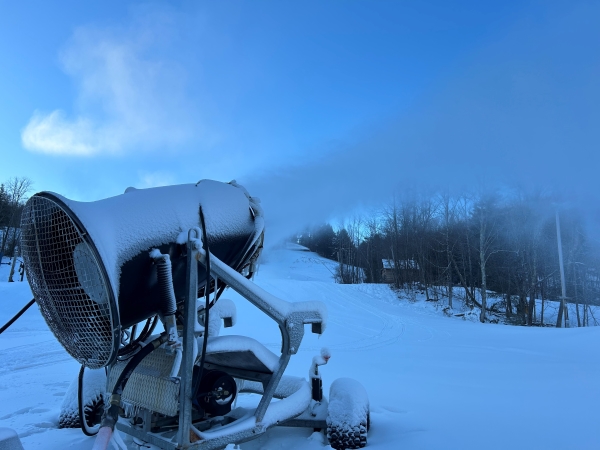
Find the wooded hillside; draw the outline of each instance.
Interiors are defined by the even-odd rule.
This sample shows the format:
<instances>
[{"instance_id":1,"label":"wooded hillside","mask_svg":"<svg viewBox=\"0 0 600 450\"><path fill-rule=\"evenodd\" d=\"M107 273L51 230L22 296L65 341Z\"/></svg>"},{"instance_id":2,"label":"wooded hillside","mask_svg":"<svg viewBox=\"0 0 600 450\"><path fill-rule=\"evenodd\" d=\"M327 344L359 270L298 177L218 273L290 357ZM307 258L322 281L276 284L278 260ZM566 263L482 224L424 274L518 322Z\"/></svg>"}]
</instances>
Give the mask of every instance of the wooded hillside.
<instances>
[{"instance_id":1,"label":"wooded hillside","mask_svg":"<svg viewBox=\"0 0 600 450\"><path fill-rule=\"evenodd\" d=\"M442 293L451 308L455 290L460 289L469 304L482 309L481 320L485 320L487 290L504 295L506 315L532 325L535 298L561 300L561 280L559 262L557 224L560 228L566 286L566 301L583 307L581 315L577 314L577 324L586 323L588 311L585 305L600 305L600 247L581 211L558 202L549 195L539 192L525 194L511 192L453 196L446 193L409 196L401 201L396 200L372 214L354 217L335 229L329 224L311 227L298 234L298 242L321 255L338 261L341 267L346 265L364 269L365 281L373 283L383 282L384 259L389 262L385 274L396 288L424 290L428 298L440 296L440 290L431 287L445 286ZM351 271L338 278L342 283L356 283L360 280ZM480 295L474 295L477 288Z\"/></svg>"}]
</instances>

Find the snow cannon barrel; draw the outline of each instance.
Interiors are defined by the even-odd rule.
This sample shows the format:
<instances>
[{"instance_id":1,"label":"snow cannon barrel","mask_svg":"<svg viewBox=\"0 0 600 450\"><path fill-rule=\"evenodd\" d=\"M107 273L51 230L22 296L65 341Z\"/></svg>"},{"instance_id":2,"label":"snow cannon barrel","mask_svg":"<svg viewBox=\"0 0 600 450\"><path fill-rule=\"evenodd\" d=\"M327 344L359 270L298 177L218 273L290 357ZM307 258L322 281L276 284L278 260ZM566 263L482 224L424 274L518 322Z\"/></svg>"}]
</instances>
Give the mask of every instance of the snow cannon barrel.
<instances>
[{"instance_id":1,"label":"snow cannon barrel","mask_svg":"<svg viewBox=\"0 0 600 450\"><path fill-rule=\"evenodd\" d=\"M240 273L249 270L262 248L264 222L258 200L250 197L245 189L234 182L222 183L210 180L203 180L197 184L188 184L146 189L128 189L124 194L93 202L77 202L50 192L37 193L29 199L23 211L21 245L28 281L44 318L57 339L76 360L90 368L101 368L115 361L121 341L121 330L161 313L161 288L157 280L157 268L149 253L155 249L170 256L174 292L178 307L184 302L186 294L186 245L189 230L201 227L200 208L204 216L208 243L211 253ZM198 263L198 294L204 291L207 276L204 266Z\"/></svg>"}]
</instances>

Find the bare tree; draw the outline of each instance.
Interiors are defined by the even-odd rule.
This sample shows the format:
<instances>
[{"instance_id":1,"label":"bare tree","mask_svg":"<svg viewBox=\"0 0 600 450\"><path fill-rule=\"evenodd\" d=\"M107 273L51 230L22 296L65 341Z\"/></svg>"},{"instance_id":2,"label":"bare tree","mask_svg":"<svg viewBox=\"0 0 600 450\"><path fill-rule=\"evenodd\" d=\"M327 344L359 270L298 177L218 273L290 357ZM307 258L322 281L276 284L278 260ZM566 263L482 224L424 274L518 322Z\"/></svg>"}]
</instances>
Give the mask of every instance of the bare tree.
<instances>
[{"instance_id":1,"label":"bare tree","mask_svg":"<svg viewBox=\"0 0 600 450\"><path fill-rule=\"evenodd\" d=\"M400 272L400 250L401 246L400 239L400 217L399 210L395 197L392 204L386 211L386 233L388 236L390 243L390 253L394 277L394 286L399 289L401 285Z\"/></svg>"},{"instance_id":2,"label":"bare tree","mask_svg":"<svg viewBox=\"0 0 600 450\"><path fill-rule=\"evenodd\" d=\"M487 196L481 199L474 210L477 217L479 238L479 261L481 277L481 283L480 287L481 295L481 306L480 321L485 323L487 303L487 276L486 271L488 260L496 251L491 248L496 238L497 234L493 213L496 207L496 200L494 196Z\"/></svg>"},{"instance_id":3,"label":"bare tree","mask_svg":"<svg viewBox=\"0 0 600 450\"><path fill-rule=\"evenodd\" d=\"M32 188L32 181L26 177L13 177L4 184L4 193L7 204L7 211L3 211L5 223L0 224L5 227L0 248L0 254L3 254L7 248L14 248L18 237L17 229L19 228L20 215L24 201L27 194Z\"/></svg>"},{"instance_id":4,"label":"bare tree","mask_svg":"<svg viewBox=\"0 0 600 450\"><path fill-rule=\"evenodd\" d=\"M448 305L451 309L453 306L453 292L452 273L453 269L452 264L452 248L450 236L450 231L451 221L453 221L454 211L455 205L451 205L451 200L449 192L446 192L440 195L440 198L443 216L443 229L446 259L446 265L445 269L448 301Z\"/></svg>"}]
</instances>

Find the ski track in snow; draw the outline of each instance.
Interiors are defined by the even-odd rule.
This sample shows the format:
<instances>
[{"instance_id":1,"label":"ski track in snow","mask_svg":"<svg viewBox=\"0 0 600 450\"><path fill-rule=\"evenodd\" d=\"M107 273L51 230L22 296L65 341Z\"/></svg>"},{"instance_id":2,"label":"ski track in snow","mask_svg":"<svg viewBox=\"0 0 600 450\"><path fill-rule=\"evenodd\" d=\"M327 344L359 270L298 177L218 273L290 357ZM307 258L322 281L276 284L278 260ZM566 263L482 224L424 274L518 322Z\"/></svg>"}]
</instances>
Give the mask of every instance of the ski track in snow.
<instances>
[{"instance_id":1,"label":"ski track in snow","mask_svg":"<svg viewBox=\"0 0 600 450\"><path fill-rule=\"evenodd\" d=\"M411 340L424 341L433 339L437 336L448 337L448 333L427 325L416 319L408 319L403 316L404 312L391 302L399 303L396 296L387 285L341 285L330 282L316 281L315 275L308 277L312 282L308 284L301 281L291 280L284 283L271 281L261 283L260 277L256 280L264 289L278 294L285 299L289 299L289 291L294 292L293 300L298 301L302 299L318 300L323 301L331 312L328 321L328 326L337 326L342 328L348 323L352 323L353 329L362 336L344 342L329 345L329 349L344 352L350 352L358 350L372 350L392 345L402 340ZM315 264L316 258L299 258L290 267L290 273L300 267ZM317 352L321 347L302 345L300 351ZM269 342L267 346L276 349L280 348L280 343ZM353 319L358 311L362 321L357 324ZM316 266L323 265L331 272L326 263L321 262ZM350 311L350 318L346 318L345 311ZM406 335L408 325L410 335Z\"/></svg>"},{"instance_id":2,"label":"ski track in snow","mask_svg":"<svg viewBox=\"0 0 600 450\"><path fill-rule=\"evenodd\" d=\"M404 332L405 328L404 322L399 318L383 312L379 311L367 302L365 300L370 298L366 295L358 299L355 295L344 292L340 295L330 291L328 298L329 308L334 311L346 308L356 311L360 311L360 316L368 318L373 318L379 321L379 330L371 328L360 330L364 335L364 337L350 342L335 344L331 346L331 350L344 351L367 350L381 348L396 343ZM330 322L343 326L344 322L338 319L334 317ZM319 349L312 347L306 347L305 351L315 351Z\"/></svg>"},{"instance_id":3,"label":"ski track in snow","mask_svg":"<svg viewBox=\"0 0 600 450\"><path fill-rule=\"evenodd\" d=\"M0 376L6 373L13 373L34 368L51 365L58 363L73 360L55 339L35 343L36 352L35 356L31 354L31 344L21 345L0 351L0 360L3 361L0 371Z\"/></svg>"}]
</instances>

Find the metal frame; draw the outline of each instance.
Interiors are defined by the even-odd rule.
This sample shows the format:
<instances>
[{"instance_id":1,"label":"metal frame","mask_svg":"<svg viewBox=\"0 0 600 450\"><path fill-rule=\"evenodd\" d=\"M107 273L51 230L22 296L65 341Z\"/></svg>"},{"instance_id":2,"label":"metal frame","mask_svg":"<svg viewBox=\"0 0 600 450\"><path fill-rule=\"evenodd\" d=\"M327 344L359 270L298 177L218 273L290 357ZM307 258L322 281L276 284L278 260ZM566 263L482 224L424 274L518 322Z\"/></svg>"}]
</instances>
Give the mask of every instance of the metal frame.
<instances>
[{"instance_id":1,"label":"metal frame","mask_svg":"<svg viewBox=\"0 0 600 450\"><path fill-rule=\"evenodd\" d=\"M321 333L325 319L313 304L291 303L275 297L257 286L210 253L211 276L220 279L271 318L278 324L282 338L282 348L277 369L270 375L261 376L262 382L266 384L263 395L253 415L253 421L249 422L250 417L236 420L232 424L241 421L248 421L248 427L236 427L229 433L191 443L190 438L192 430L192 376L194 364L194 342L196 338L197 322L197 305L198 280L197 261L206 266L206 254L199 244L200 240L200 230L196 228L189 231L187 246L187 294L184 307L183 352L180 381L180 398L179 427L173 439L149 432L149 425L144 423L144 429L121 421L117 423L117 429L164 449L201 449L205 450L223 448L230 443L241 443L258 437L270 427L280 423L269 425L261 423L292 355L297 352L303 337L305 324L311 324L313 332ZM323 413L312 415L307 410L298 417L282 421L281 425L292 426L305 426L322 429L325 419Z\"/></svg>"}]
</instances>

